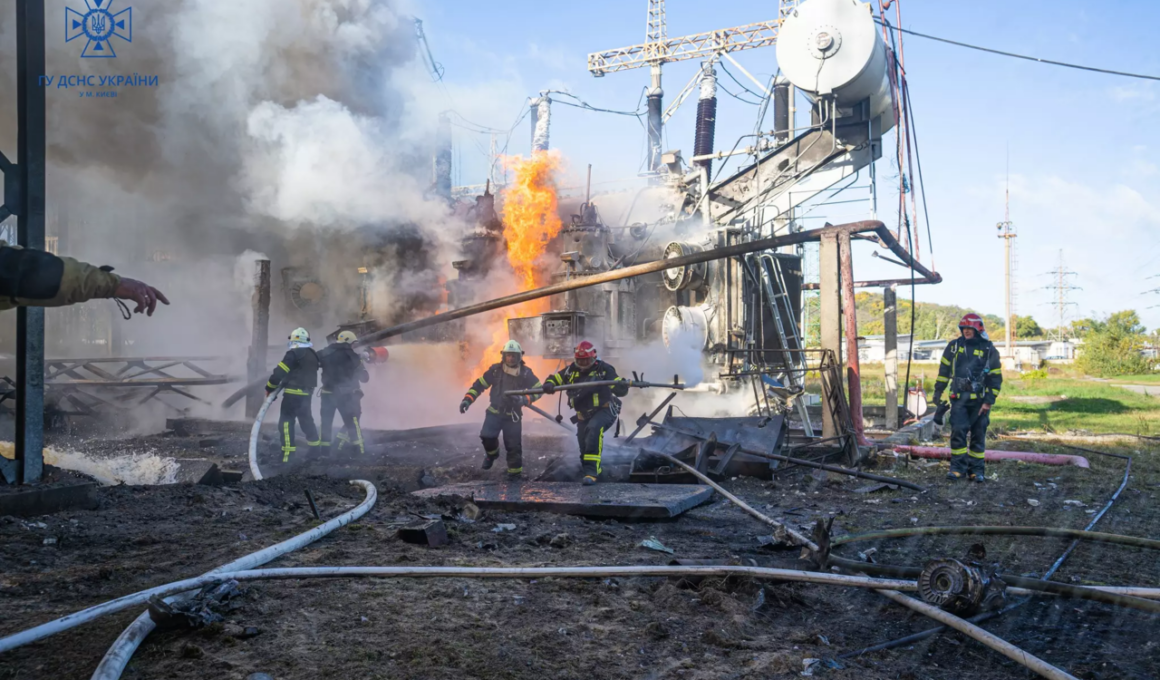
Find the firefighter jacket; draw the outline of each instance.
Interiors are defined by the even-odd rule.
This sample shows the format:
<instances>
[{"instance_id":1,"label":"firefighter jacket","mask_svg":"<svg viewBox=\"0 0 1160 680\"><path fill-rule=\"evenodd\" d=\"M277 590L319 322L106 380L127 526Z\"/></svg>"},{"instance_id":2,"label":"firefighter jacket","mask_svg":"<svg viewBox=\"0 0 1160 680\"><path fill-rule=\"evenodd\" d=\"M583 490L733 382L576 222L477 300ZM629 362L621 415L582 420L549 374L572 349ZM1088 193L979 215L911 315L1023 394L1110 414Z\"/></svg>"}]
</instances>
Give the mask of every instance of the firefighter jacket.
<instances>
[{"instance_id":1,"label":"firefighter jacket","mask_svg":"<svg viewBox=\"0 0 1160 680\"><path fill-rule=\"evenodd\" d=\"M368 382L370 376L363 364L360 356L349 343L341 342L331 345L317 352L317 358L322 370L321 384L323 393L330 393L342 395L352 394L359 389L359 384Z\"/></svg>"},{"instance_id":2,"label":"firefighter jacket","mask_svg":"<svg viewBox=\"0 0 1160 680\"><path fill-rule=\"evenodd\" d=\"M577 413L580 418L585 420L600 409L614 406L614 396L621 397L628 393L628 385L626 380L618 376L614 367L597 359L587 371L582 370L574 363L547 378L545 382L550 382L557 386L597 381L611 381L624 382L624 385L602 386L568 392L569 404Z\"/></svg>"},{"instance_id":3,"label":"firefighter jacket","mask_svg":"<svg viewBox=\"0 0 1160 680\"><path fill-rule=\"evenodd\" d=\"M987 404L994 404L1001 388L1002 382L1001 362L998 351L989 340L977 336L970 340L960 337L948 343L941 358L938 378L936 379L935 402L939 401L944 390L949 390L952 400L964 396L971 400L982 399Z\"/></svg>"},{"instance_id":4,"label":"firefighter jacket","mask_svg":"<svg viewBox=\"0 0 1160 680\"><path fill-rule=\"evenodd\" d=\"M312 348L306 347L296 347L287 351L281 362L276 366L266 386L269 391L281 386L286 394L305 396L310 396L317 384L317 377L319 366L318 356Z\"/></svg>"},{"instance_id":5,"label":"firefighter jacket","mask_svg":"<svg viewBox=\"0 0 1160 680\"><path fill-rule=\"evenodd\" d=\"M473 403L485 391L490 390L488 412L499 414L511 414L522 415L522 406L538 400L542 395L524 395L508 399L505 395L506 391L514 390L537 389L542 387L541 381L536 377L531 369L522 360L516 369L508 369L502 362L494 364L487 369L483 375L472 383L463 399Z\"/></svg>"},{"instance_id":6,"label":"firefighter jacket","mask_svg":"<svg viewBox=\"0 0 1160 680\"><path fill-rule=\"evenodd\" d=\"M111 298L122 280L119 276L111 273L110 268L103 268L66 257L59 257L45 251L26 249L0 241L0 311L23 306L56 307L70 305L98 298Z\"/></svg>"}]
</instances>

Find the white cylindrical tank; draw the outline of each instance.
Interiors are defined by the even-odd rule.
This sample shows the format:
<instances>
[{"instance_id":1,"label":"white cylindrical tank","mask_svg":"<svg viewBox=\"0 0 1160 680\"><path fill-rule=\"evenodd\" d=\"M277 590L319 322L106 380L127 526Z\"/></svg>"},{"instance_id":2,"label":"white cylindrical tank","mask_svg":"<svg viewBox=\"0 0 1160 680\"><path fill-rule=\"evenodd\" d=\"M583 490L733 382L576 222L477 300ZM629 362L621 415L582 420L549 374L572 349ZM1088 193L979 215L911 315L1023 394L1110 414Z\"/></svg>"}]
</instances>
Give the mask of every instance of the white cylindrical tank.
<instances>
[{"instance_id":1,"label":"white cylindrical tank","mask_svg":"<svg viewBox=\"0 0 1160 680\"><path fill-rule=\"evenodd\" d=\"M882 131L894 125L892 92L887 78L888 55L878 27L874 21L871 5L857 0L806 0L782 23L777 42L777 58L781 73L812 100L821 95L833 95L840 106L849 106L869 98L871 118L883 115Z\"/></svg>"}]
</instances>

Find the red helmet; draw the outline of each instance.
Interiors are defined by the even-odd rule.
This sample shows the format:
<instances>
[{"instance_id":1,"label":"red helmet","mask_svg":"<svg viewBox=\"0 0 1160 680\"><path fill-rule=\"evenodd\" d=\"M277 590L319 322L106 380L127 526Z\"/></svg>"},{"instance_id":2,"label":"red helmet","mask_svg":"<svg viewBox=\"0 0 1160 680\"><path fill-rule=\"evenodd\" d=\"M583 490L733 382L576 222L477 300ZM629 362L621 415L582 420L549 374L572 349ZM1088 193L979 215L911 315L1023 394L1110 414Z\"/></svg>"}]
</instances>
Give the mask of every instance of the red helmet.
<instances>
[{"instance_id":1,"label":"red helmet","mask_svg":"<svg viewBox=\"0 0 1160 680\"><path fill-rule=\"evenodd\" d=\"M594 345L588 341L582 341L576 346L574 354L576 367L586 371L595 365L597 355L597 351Z\"/></svg>"},{"instance_id":2,"label":"red helmet","mask_svg":"<svg viewBox=\"0 0 1160 680\"><path fill-rule=\"evenodd\" d=\"M978 315L974 313L968 313L960 320L959 325L960 330L966 328L971 328L981 335L984 331L984 326L982 318Z\"/></svg>"}]
</instances>

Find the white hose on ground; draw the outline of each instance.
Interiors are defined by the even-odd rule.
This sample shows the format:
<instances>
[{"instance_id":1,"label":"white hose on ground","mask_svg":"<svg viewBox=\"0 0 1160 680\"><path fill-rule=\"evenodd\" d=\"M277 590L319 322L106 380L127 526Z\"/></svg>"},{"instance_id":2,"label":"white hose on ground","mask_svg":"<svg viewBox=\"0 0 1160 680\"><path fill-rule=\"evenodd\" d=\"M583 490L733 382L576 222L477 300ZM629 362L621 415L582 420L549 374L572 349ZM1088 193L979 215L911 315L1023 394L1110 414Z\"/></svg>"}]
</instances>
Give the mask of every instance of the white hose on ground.
<instances>
[{"instance_id":1,"label":"white hose on ground","mask_svg":"<svg viewBox=\"0 0 1160 680\"><path fill-rule=\"evenodd\" d=\"M920 600L904 595L896 590L879 590L880 594L915 611L919 612L978 641L1049 680L1078 680L1076 677L1036 657L971 623Z\"/></svg>"},{"instance_id":2,"label":"white hose on ground","mask_svg":"<svg viewBox=\"0 0 1160 680\"><path fill-rule=\"evenodd\" d=\"M356 507L306 532L217 568L205 575L250 570L307 545L360 518L373 507L377 499L377 490L373 483L363 480L352 480L350 484L361 486L366 494L363 501ZM134 652L156 625L146 610L124 630L110 648L93 674L92 680L116 680L120 677ZM45 624L17 635L24 635L54 624ZM38 635L35 639L60 631L50 630ZM18 636L10 636L3 641L12 640Z\"/></svg>"},{"instance_id":3,"label":"white hose on ground","mask_svg":"<svg viewBox=\"0 0 1160 680\"><path fill-rule=\"evenodd\" d=\"M487 568L483 567L324 567L215 571L201 576L154 587L99 604L61 618L0 639L0 653L78 626L101 617L145 604L152 597L185 592L232 579L240 581L278 579L365 577L396 578L402 577L511 578L578 577L582 578L626 576L741 576L819 584L876 589L915 590L918 586L912 581L845 575L832 573L743 566L680 566L658 565L650 566L528 567Z\"/></svg>"},{"instance_id":4,"label":"white hose on ground","mask_svg":"<svg viewBox=\"0 0 1160 680\"><path fill-rule=\"evenodd\" d=\"M1078 680L1078 679L970 623L922 601L902 595L897 589L877 589L879 593L914 610L918 611L939 622L954 628L1045 677L1054 680ZM756 510L722 488L694 468L670 456L665 456L712 487L747 513L765 523L777 527L784 526ZM818 546L800 534L786 527L786 531L797 541L812 550L818 550Z\"/></svg>"},{"instance_id":5,"label":"white hose on ground","mask_svg":"<svg viewBox=\"0 0 1160 680\"><path fill-rule=\"evenodd\" d=\"M257 451L260 429L265 416L268 410L283 389L279 387L269 394L259 410L252 427L249 443L248 455L249 464L252 476L254 480L263 480L257 461Z\"/></svg>"}]
</instances>

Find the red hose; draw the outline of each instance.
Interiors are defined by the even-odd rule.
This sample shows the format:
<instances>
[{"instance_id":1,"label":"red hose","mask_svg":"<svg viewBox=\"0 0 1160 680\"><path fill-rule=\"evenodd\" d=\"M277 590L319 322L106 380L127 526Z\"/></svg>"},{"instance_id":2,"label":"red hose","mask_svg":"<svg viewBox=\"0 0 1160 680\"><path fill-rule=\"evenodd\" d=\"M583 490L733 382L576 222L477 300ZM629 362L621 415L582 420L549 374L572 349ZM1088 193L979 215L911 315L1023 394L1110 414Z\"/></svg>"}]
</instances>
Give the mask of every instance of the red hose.
<instances>
[{"instance_id":1,"label":"red hose","mask_svg":"<svg viewBox=\"0 0 1160 680\"><path fill-rule=\"evenodd\" d=\"M996 462L1006 460L1017 460L1048 465L1069 465L1081 468L1090 468L1089 462L1085 457L1072 455L1008 451L986 451L984 461ZM907 453L915 457L934 459L950 459L952 455L950 448L897 445L892 447L896 452Z\"/></svg>"}]
</instances>

